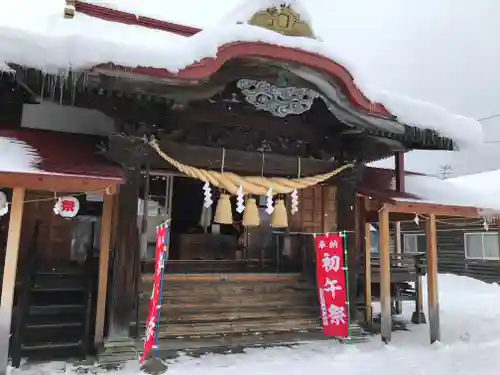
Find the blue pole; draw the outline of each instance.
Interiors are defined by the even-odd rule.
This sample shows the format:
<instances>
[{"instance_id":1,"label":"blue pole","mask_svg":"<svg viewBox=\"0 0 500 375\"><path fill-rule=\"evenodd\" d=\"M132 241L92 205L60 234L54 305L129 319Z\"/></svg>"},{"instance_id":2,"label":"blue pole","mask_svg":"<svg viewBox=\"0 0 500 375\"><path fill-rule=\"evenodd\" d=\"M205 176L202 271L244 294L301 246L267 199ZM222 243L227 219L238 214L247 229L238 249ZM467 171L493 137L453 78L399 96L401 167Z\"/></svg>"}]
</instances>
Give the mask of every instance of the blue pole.
<instances>
[{"instance_id":1,"label":"blue pole","mask_svg":"<svg viewBox=\"0 0 500 375\"><path fill-rule=\"evenodd\" d=\"M163 291L163 285L166 261L168 260L168 253L167 249L168 245L169 229L168 224L165 224L166 232L164 238L163 260L162 261L162 273L161 277L160 286L159 300L157 310L157 315L155 331L156 335L154 353L154 359L156 359L158 350L159 340L159 327L161 307L162 303Z\"/></svg>"}]
</instances>

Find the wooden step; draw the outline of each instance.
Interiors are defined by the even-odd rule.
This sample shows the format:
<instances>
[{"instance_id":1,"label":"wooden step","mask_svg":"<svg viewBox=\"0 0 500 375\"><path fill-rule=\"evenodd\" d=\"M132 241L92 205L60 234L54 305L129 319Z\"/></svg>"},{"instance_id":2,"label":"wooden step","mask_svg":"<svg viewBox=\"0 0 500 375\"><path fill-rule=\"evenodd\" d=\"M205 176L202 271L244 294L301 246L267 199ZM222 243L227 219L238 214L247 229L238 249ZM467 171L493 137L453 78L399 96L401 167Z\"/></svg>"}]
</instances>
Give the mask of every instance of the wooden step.
<instances>
[{"instance_id":1,"label":"wooden step","mask_svg":"<svg viewBox=\"0 0 500 375\"><path fill-rule=\"evenodd\" d=\"M83 328L84 328L83 324L75 321L72 325L68 324L58 325L54 324L50 325L31 325L26 327L23 333L23 341L25 345L36 345L40 343L47 343L72 342L81 340L84 332Z\"/></svg>"},{"instance_id":2,"label":"wooden step","mask_svg":"<svg viewBox=\"0 0 500 375\"><path fill-rule=\"evenodd\" d=\"M48 305L44 306L40 305L30 306L29 309L29 314L32 315L55 314L61 314L80 313L84 313L86 309L85 305L79 304L73 304L71 305Z\"/></svg>"},{"instance_id":3,"label":"wooden step","mask_svg":"<svg viewBox=\"0 0 500 375\"><path fill-rule=\"evenodd\" d=\"M82 311L81 313L68 313L53 315L55 314L46 314L28 315L26 318L25 325L31 325L35 326L40 325L38 326L57 324L61 325L68 324L72 324L75 322L84 322L84 315Z\"/></svg>"},{"instance_id":4,"label":"wooden step","mask_svg":"<svg viewBox=\"0 0 500 375\"><path fill-rule=\"evenodd\" d=\"M220 304L250 304L262 302L267 302L273 304L289 304L297 302L297 303L309 301L313 298L317 298L315 292L305 291L284 291L279 293L252 293L216 294L196 294L172 295L164 294L162 297L162 303L166 303L171 305L180 304L191 304L195 302L199 304L211 305L215 303ZM149 296L147 297L143 296L140 301L149 303Z\"/></svg>"},{"instance_id":5,"label":"wooden step","mask_svg":"<svg viewBox=\"0 0 500 375\"><path fill-rule=\"evenodd\" d=\"M187 323L206 323L213 322L217 324L219 322L235 322L245 320L265 320L269 319L282 320L287 320L299 318L319 319L319 308L305 308L303 309L271 309L265 310L255 309L252 311L237 311L239 310L227 311L223 310L208 312L206 310L194 312L175 313L167 310L164 314L160 314L160 324ZM144 325L148 315L143 314L141 321Z\"/></svg>"},{"instance_id":6,"label":"wooden step","mask_svg":"<svg viewBox=\"0 0 500 375\"><path fill-rule=\"evenodd\" d=\"M264 295L272 295L288 293L295 293L305 295L316 293L316 289L312 288L300 287L290 285L279 288L262 285L257 285L253 287L249 286L241 286L237 285L225 286L224 287L220 286L211 288L179 288L173 289L166 285L163 285L162 296L172 298L183 298L200 295L205 297L222 296L220 295L229 296ZM152 287L145 291L143 291L139 294L141 298L149 299L152 291Z\"/></svg>"},{"instance_id":7,"label":"wooden step","mask_svg":"<svg viewBox=\"0 0 500 375\"><path fill-rule=\"evenodd\" d=\"M275 319L267 321L263 320L240 321L234 322L208 323L186 324L170 324L160 325L159 334L159 338L173 338L187 336L215 336L233 334L282 332L317 329L321 328L321 323L319 319L302 319L298 318L284 321L276 321Z\"/></svg>"},{"instance_id":8,"label":"wooden step","mask_svg":"<svg viewBox=\"0 0 500 375\"><path fill-rule=\"evenodd\" d=\"M29 345L22 345L21 349L25 352L26 351L41 351L67 349L71 349L80 348L82 344L83 343L79 340L80 341L70 342L48 343L44 343Z\"/></svg>"},{"instance_id":9,"label":"wooden step","mask_svg":"<svg viewBox=\"0 0 500 375\"><path fill-rule=\"evenodd\" d=\"M53 330L59 329L74 328L83 326L83 322L68 322L64 323L58 323L36 324L28 324L26 325L26 329L55 329Z\"/></svg>"},{"instance_id":10,"label":"wooden step","mask_svg":"<svg viewBox=\"0 0 500 375\"><path fill-rule=\"evenodd\" d=\"M77 286L73 287L69 286L51 287L35 286L29 291L33 292L44 293L51 293L72 292L84 292L87 290L83 287L79 287Z\"/></svg>"}]
</instances>

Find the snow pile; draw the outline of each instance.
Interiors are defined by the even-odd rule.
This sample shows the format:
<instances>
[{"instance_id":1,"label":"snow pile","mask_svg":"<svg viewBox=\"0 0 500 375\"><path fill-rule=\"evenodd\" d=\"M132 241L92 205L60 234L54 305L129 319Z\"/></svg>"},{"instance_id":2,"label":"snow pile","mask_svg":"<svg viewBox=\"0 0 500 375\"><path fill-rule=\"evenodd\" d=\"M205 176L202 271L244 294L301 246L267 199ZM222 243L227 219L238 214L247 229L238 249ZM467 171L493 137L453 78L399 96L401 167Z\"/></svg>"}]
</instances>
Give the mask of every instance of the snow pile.
<instances>
[{"instance_id":1,"label":"snow pile","mask_svg":"<svg viewBox=\"0 0 500 375\"><path fill-rule=\"evenodd\" d=\"M0 74L6 73L10 74L14 73L14 70L8 66L5 62L0 61Z\"/></svg>"},{"instance_id":2,"label":"snow pile","mask_svg":"<svg viewBox=\"0 0 500 375\"><path fill-rule=\"evenodd\" d=\"M468 278L450 275L439 275L439 288L442 342L433 346L429 346L429 325L410 325L411 332L394 332L391 345L385 346L380 341L380 336L374 336L369 343L354 345L344 345L331 341L308 343L291 348L249 349L244 354L210 355L199 358L190 358L183 356L171 362L166 374L175 375L276 375L285 373L290 375L312 373L325 373L363 375L368 373L372 375L420 375L496 375L500 366L500 357L497 350L500 345L500 287L495 284L487 284ZM74 375L84 373L83 368L72 368L61 363L52 363L13 370L10 375ZM141 374L138 363L130 362L122 369L111 374L115 375L136 375ZM404 317L409 318L415 307L411 302L404 302ZM92 368L89 373L104 375L106 372ZM426 301L426 286L424 285L424 301Z\"/></svg>"},{"instance_id":3,"label":"snow pile","mask_svg":"<svg viewBox=\"0 0 500 375\"><path fill-rule=\"evenodd\" d=\"M413 201L446 205L471 207L475 207L481 209L485 209L500 210L500 195L485 194L481 189L474 189L472 185L462 184L462 185L454 183L452 179L442 179L435 177L419 175L406 175L405 180L405 188L406 192L417 196L421 200L417 200L402 198L398 198L399 201Z\"/></svg>"},{"instance_id":4,"label":"snow pile","mask_svg":"<svg viewBox=\"0 0 500 375\"><path fill-rule=\"evenodd\" d=\"M448 181L461 188L469 189L473 189L478 194L489 197L496 197L500 196L500 169L490 171L473 174L452 178L448 180Z\"/></svg>"},{"instance_id":5,"label":"snow pile","mask_svg":"<svg viewBox=\"0 0 500 375\"><path fill-rule=\"evenodd\" d=\"M36 150L27 144L23 142L13 139L4 137L0 137L0 172L8 172L27 173L40 172L36 165L40 162L40 158Z\"/></svg>"},{"instance_id":6,"label":"snow pile","mask_svg":"<svg viewBox=\"0 0 500 375\"><path fill-rule=\"evenodd\" d=\"M160 31L99 20L80 14L70 21L62 18L64 0L18 0L4 5L0 14L0 62L10 62L38 68L51 73L61 73L70 67L74 69L87 69L97 64L111 62L129 67L146 66L166 69L175 72L204 58L215 57L219 46L235 42L260 42L300 49L327 57L345 66L353 75L358 86L371 100L381 102L404 122L422 128L435 130L442 135L454 139L459 146L482 143L482 128L477 121L452 114L440 107L392 93L400 90L390 87L395 79L388 76L381 80L377 73L366 67L373 65L369 59L383 57L387 70L393 69L393 56L396 52L386 56L378 48L368 46L379 40L368 30L364 30L367 34L360 38L359 6L355 13L344 2L316 0L308 1L306 7L293 0L293 6L301 11L310 10L305 18L311 18L314 29L324 41L283 36L274 32L244 24L236 26L236 21L242 17L246 18L255 11L281 3L275 0L244 1L230 13L229 6L234 7L236 1L218 0L216 7L212 2L194 0L177 3L175 7L166 7L164 1L115 1L93 0L96 4L162 19L177 7L187 10L183 18L197 14L197 22L203 17L206 23L222 19L224 14L233 15L237 20L207 25L203 31L193 37L187 38ZM392 11L408 19L409 13L391 0L385 0ZM419 85L420 75L412 71L407 71L405 76L412 76L414 85ZM392 30L390 35L401 35L408 25L398 23L399 30ZM382 14L378 22L387 28L386 15ZM441 28L440 19L431 17L425 25L433 21ZM206 12L199 11L207 8L208 3L213 10ZM420 19L416 19L409 23L421 25ZM377 86L384 86L387 90L379 90ZM472 10L482 9L480 4ZM345 29L347 19L350 30ZM441 8L433 6L428 11ZM337 21L345 27L336 26ZM461 20L461 27L467 23Z\"/></svg>"}]
</instances>

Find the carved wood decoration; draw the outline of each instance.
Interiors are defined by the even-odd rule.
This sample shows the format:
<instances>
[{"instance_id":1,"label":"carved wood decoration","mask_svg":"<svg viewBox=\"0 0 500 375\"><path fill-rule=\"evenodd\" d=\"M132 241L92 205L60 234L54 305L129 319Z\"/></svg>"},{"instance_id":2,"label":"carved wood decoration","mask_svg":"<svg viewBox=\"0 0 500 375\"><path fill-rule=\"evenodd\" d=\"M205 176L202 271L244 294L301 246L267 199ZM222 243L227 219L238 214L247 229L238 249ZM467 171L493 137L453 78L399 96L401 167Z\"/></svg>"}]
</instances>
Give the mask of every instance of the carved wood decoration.
<instances>
[{"instance_id":1,"label":"carved wood decoration","mask_svg":"<svg viewBox=\"0 0 500 375\"><path fill-rule=\"evenodd\" d=\"M245 96L246 101L258 109L270 112L273 116L282 117L289 115L296 115L308 111L311 107L315 99L320 96L315 90L304 88L299 88L291 86L282 87L278 87L265 81L261 81L246 79L240 79L236 84Z\"/></svg>"},{"instance_id":2,"label":"carved wood decoration","mask_svg":"<svg viewBox=\"0 0 500 375\"><path fill-rule=\"evenodd\" d=\"M265 28L287 36L294 36L315 38L312 28L308 23L301 19L300 15L288 6L284 6L280 7L275 7L255 13L248 22L248 24Z\"/></svg>"}]
</instances>

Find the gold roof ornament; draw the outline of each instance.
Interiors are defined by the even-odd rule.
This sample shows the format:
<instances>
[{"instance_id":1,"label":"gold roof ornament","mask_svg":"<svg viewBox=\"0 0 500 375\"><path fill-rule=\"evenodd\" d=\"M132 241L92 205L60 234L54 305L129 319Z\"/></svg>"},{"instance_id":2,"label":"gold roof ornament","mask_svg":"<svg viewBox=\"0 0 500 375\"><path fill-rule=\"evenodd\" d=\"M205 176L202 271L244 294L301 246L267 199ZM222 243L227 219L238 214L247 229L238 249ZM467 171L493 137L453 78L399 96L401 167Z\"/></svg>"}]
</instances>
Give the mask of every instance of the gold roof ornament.
<instances>
[{"instance_id":1,"label":"gold roof ornament","mask_svg":"<svg viewBox=\"0 0 500 375\"><path fill-rule=\"evenodd\" d=\"M267 10L256 12L248 22L248 24L265 28L287 36L297 36L302 37L315 38L314 34L311 27L307 22L300 19L300 15L288 6L285 7L276 7L265 9Z\"/></svg>"}]
</instances>

